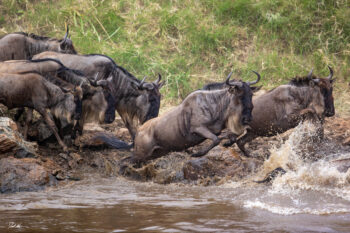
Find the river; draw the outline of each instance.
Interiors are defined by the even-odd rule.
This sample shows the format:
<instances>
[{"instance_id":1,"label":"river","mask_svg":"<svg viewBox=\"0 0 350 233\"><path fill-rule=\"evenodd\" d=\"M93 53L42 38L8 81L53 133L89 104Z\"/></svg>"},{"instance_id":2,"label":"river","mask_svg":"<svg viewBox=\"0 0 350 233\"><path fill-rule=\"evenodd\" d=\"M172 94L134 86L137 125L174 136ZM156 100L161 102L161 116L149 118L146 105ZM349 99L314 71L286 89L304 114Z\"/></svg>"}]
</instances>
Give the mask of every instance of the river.
<instances>
[{"instance_id":1,"label":"river","mask_svg":"<svg viewBox=\"0 0 350 233\"><path fill-rule=\"evenodd\" d=\"M169 185L161 185L150 183L143 183L128 181L122 178L100 178L92 177L61 188L52 188L39 192L28 192L2 195L0 203L0 232L157 232L240 232L255 231L266 232L270 231L277 232L350 232L350 205L349 192L342 192L325 190L297 189L292 188L282 190L278 187L264 185L244 187L236 183L229 183L219 186L203 187L173 184Z\"/></svg>"}]
</instances>

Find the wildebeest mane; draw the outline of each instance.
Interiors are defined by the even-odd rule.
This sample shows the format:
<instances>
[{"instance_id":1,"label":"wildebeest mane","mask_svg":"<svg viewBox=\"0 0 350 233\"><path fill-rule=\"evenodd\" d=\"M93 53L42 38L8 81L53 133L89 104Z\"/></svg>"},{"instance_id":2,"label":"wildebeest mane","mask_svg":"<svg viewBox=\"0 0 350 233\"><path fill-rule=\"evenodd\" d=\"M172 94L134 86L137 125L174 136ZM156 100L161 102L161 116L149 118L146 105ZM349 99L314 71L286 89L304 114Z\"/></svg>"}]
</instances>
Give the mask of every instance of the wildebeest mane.
<instances>
[{"instance_id":1,"label":"wildebeest mane","mask_svg":"<svg viewBox=\"0 0 350 233\"><path fill-rule=\"evenodd\" d=\"M128 77L132 79L132 80L138 82L136 83L140 83L140 80L138 79L124 68L123 67L118 65L119 64L116 64L114 60L108 56L101 54L89 54L87 55L82 55L85 56L101 56L106 58L110 60L118 72L118 70L120 70Z\"/></svg>"},{"instance_id":2,"label":"wildebeest mane","mask_svg":"<svg viewBox=\"0 0 350 233\"><path fill-rule=\"evenodd\" d=\"M312 76L310 80L310 78L310 77L305 76L301 77L297 76L291 80L288 84L290 85L297 86L305 86L309 85L309 83L311 79L317 79L317 77L313 75Z\"/></svg>"},{"instance_id":3,"label":"wildebeest mane","mask_svg":"<svg viewBox=\"0 0 350 233\"><path fill-rule=\"evenodd\" d=\"M227 86L228 87L225 82L213 82L215 83L210 83L204 86L201 90L219 90ZM229 82L236 82L241 81L243 80L239 80L233 79Z\"/></svg>"},{"instance_id":4,"label":"wildebeest mane","mask_svg":"<svg viewBox=\"0 0 350 233\"><path fill-rule=\"evenodd\" d=\"M59 42L63 40L63 39L58 40L60 39L58 39L44 36L40 36L32 33L29 34L24 32L15 32L10 34L16 34L23 35L30 38L37 40L45 41L54 40L59 41Z\"/></svg>"},{"instance_id":5,"label":"wildebeest mane","mask_svg":"<svg viewBox=\"0 0 350 233\"><path fill-rule=\"evenodd\" d=\"M84 76L84 73L82 71L78 70L71 69L65 66L64 65L61 61L51 58L42 58L44 59L29 60L27 61L37 63L41 62L50 61L55 62L61 66L64 70L68 70L73 72L75 74L80 76Z\"/></svg>"}]
</instances>

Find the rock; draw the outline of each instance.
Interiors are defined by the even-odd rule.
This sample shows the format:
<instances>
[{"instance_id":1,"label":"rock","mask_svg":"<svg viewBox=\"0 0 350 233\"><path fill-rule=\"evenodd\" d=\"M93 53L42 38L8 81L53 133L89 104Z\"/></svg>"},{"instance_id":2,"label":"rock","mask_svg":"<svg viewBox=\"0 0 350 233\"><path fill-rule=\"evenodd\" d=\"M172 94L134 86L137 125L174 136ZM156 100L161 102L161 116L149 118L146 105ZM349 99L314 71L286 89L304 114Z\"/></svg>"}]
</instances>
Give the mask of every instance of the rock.
<instances>
[{"instance_id":1,"label":"rock","mask_svg":"<svg viewBox=\"0 0 350 233\"><path fill-rule=\"evenodd\" d=\"M14 131L18 131L18 129L16 123L9 118L5 117L0 117L0 127L8 127Z\"/></svg>"},{"instance_id":2,"label":"rock","mask_svg":"<svg viewBox=\"0 0 350 233\"><path fill-rule=\"evenodd\" d=\"M35 155L38 149L38 145L35 143L25 141L22 136L17 130L17 127L15 123L10 119L6 117L0 117L0 154L2 153L13 152L18 152L17 157L26 157L30 156Z\"/></svg>"},{"instance_id":3,"label":"rock","mask_svg":"<svg viewBox=\"0 0 350 233\"><path fill-rule=\"evenodd\" d=\"M246 176L251 173L256 171L263 162L254 158L241 158L232 148L226 149L219 146L210 151L205 157L189 160L184 166L183 170L184 174L184 178L192 181L202 179L201 183L206 184L219 182L223 177L238 177L240 178ZM210 181L207 180L210 178Z\"/></svg>"},{"instance_id":4,"label":"rock","mask_svg":"<svg viewBox=\"0 0 350 233\"><path fill-rule=\"evenodd\" d=\"M54 184L55 180L51 175L48 169L40 164L40 160L32 158L18 159L11 157L0 159L0 192L32 191L42 189L45 185Z\"/></svg>"},{"instance_id":5,"label":"rock","mask_svg":"<svg viewBox=\"0 0 350 233\"><path fill-rule=\"evenodd\" d=\"M83 160L83 159L80 154L76 153L70 153L70 155L74 161L78 164L82 162Z\"/></svg>"}]
</instances>

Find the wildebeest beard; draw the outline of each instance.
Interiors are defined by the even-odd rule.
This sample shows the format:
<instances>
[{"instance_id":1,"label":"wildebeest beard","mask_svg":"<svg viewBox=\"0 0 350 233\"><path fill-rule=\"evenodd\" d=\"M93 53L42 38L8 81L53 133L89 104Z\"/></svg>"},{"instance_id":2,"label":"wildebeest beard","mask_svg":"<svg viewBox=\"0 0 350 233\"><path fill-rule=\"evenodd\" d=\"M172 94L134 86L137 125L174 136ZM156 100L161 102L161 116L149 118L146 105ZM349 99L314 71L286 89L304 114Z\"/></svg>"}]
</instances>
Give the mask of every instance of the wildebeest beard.
<instances>
[{"instance_id":1,"label":"wildebeest beard","mask_svg":"<svg viewBox=\"0 0 350 233\"><path fill-rule=\"evenodd\" d=\"M115 118L115 103L116 103L115 99L111 93L109 92L105 92L104 90L103 94L104 93L105 100L107 101L107 110L105 112L105 117L104 122L108 124L113 122Z\"/></svg>"},{"instance_id":2,"label":"wildebeest beard","mask_svg":"<svg viewBox=\"0 0 350 233\"><path fill-rule=\"evenodd\" d=\"M82 112L82 100L80 100L78 96L74 96L75 109L74 114L74 118L75 120L79 120L81 118Z\"/></svg>"},{"instance_id":3,"label":"wildebeest beard","mask_svg":"<svg viewBox=\"0 0 350 233\"><path fill-rule=\"evenodd\" d=\"M242 103L243 108L242 110L242 114L241 121L243 125L248 125L252 120L252 112L253 108L252 99L252 92L249 86L245 83L243 83L243 87L242 88L244 92L240 99Z\"/></svg>"},{"instance_id":4,"label":"wildebeest beard","mask_svg":"<svg viewBox=\"0 0 350 233\"><path fill-rule=\"evenodd\" d=\"M327 117L331 117L335 115L334 103L332 93L332 86L331 88L321 87L321 92L324 98L325 110L325 116Z\"/></svg>"},{"instance_id":5,"label":"wildebeest beard","mask_svg":"<svg viewBox=\"0 0 350 233\"><path fill-rule=\"evenodd\" d=\"M150 106L147 113L145 117L142 121L141 124L142 124L149 120L158 116L160 107L160 98L158 96L152 95L149 99Z\"/></svg>"}]
</instances>

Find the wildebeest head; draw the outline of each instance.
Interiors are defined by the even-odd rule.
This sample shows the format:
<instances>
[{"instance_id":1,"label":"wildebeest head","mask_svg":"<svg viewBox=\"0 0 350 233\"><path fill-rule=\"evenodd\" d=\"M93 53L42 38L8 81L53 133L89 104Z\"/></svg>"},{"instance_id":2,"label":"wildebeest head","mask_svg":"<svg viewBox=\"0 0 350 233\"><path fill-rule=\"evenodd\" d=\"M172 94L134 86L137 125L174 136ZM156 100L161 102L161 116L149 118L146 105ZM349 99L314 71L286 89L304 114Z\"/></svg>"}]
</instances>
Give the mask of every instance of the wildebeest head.
<instances>
[{"instance_id":1,"label":"wildebeest head","mask_svg":"<svg viewBox=\"0 0 350 233\"><path fill-rule=\"evenodd\" d=\"M58 41L59 42L59 46L57 50L58 52L70 54L77 54L77 53L73 45L72 40L68 37L69 33L69 27L67 26L66 34L65 34L64 38Z\"/></svg>"},{"instance_id":2,"label":"wildebeest head","mask_svg":"<svg viewBox=\"0 0 350 233\"><path fill-rule=\"evenodd\" d=\"M51 111L54 116L58 119L65 120L69 123L72 123L75 118L76 113L77 109L74 96L73 97L72 93L65 93L61 101L51 108Z\"/></svg>"},{"instance_id":3,"label":"wildebeest head","mask_svg":"<svg viewBox=\"0 0 350 233\"><path fill-rule=\"evenodd\" d=\"M62 105L66 111L67 112L65 115L67 119L68 122L70 122L74 119L75 120L79 120L81 117L82 111L82 107L83 91L81 87L81 85L77 86L76 86L71 90L61 87L60 88L65 94L65 96L64 101ZM73 101L74 104L70 103Z\"/></svg>"},{"instance_id":4,"label":"wildebeest head","mask_svg":"<svg viewBox=\"0 0 350 233\"><path fill-rule=\"evenodd\" d=\"M150 119L157 117L159 113L161 95L159 91L162 86L164 85L164 81L160 83L161 77L160 73L159 75L158 73L158 78L156 81L152 82L145 82L146 76L139 84L133 83L133 87L138 90L140 94L136 99L136 104L135 108L140 109L140 113L141 113L139 117L140 123L142 124Z\"/></svg>"},{"instance_id":5,"label":"wildebeest head","mask_svg":"<svg viewBox=\"0 0 350 233\"><path fill-rule=\"evenodd\" d=\"M226 80L226 85L229 86L229 90L228 88L229 93L233 94L239 98L241 102L242 106L242 108L241 123L244 125L248 125L252 120L252 113L253 107L252 100L253 92L259 89L261 87L256 87L250 86L257 83L258 83L261 77L259 73L253 71L257 76L257 80L252 82L235 81L235 80L230 81L230 78L232 74L232 71L229 75Z\"/></svg>"},{"instance_id":6,"label":"wildebeest head","mask_svg":"<svg viewBox=\"0 0 350 233\"><path fill-rule=\"evenodd\" d=\"M312 69L307 76L308 77L300 78L294 78L290 83L290 84L300 86L304 85L308 85L312 87L318 87L322 95L324 103L324 110L323 112L324 116L329 117L334 116L335 112L333 94L332 96L333 89L332 85L335 79L332 79L334 73L331 67L328 66L330 73L329 77L323 78L318 78L312 74Z\"/></svg>"},{"instance_id":7,"label":"wildebeest head","mask_svg":"<svg viewBox=\"0 0 350 233\"><path fill-rule=\"evenodd\" d=\"M115 120L115 104L116 102L114 96L112 95L111 84L110 86L108 82L111 81L108 79L106 80L100 80L96 82L96 84L103 87L103 92L105 100L107 103L107 108L105 112L104 123L110 124L111 123Z\"/></svg>"},{"instance_id":8,"label":"wildebeest head","mask_svg":"<svg viewBox=\"0 0 350 233\"><path fill-rule=\"evenodd\" d=\"M330 73L330 74L328 77L324 78L313 78L312 80L319 86L324 99L324 104L325 108L324 113L326 117L331 117L335 115L334 100L332 93L333 91L333 87L332 85L335 79L332 79L334 73L331 67L328 66Z\"/></svg>"},{"instance_id":9,"label":"wildebeest head","mask_svg":"<svg viewBox=\"0 0 350 233\"><path fill-rule=\"evenodd\" d=\"M81 85L74 88L72 93L74 97L75 108L74 117L75 120L79 120L81 118L82 108L83 91L81 87L82 83Z\"/></svg>"}]
</instances>

